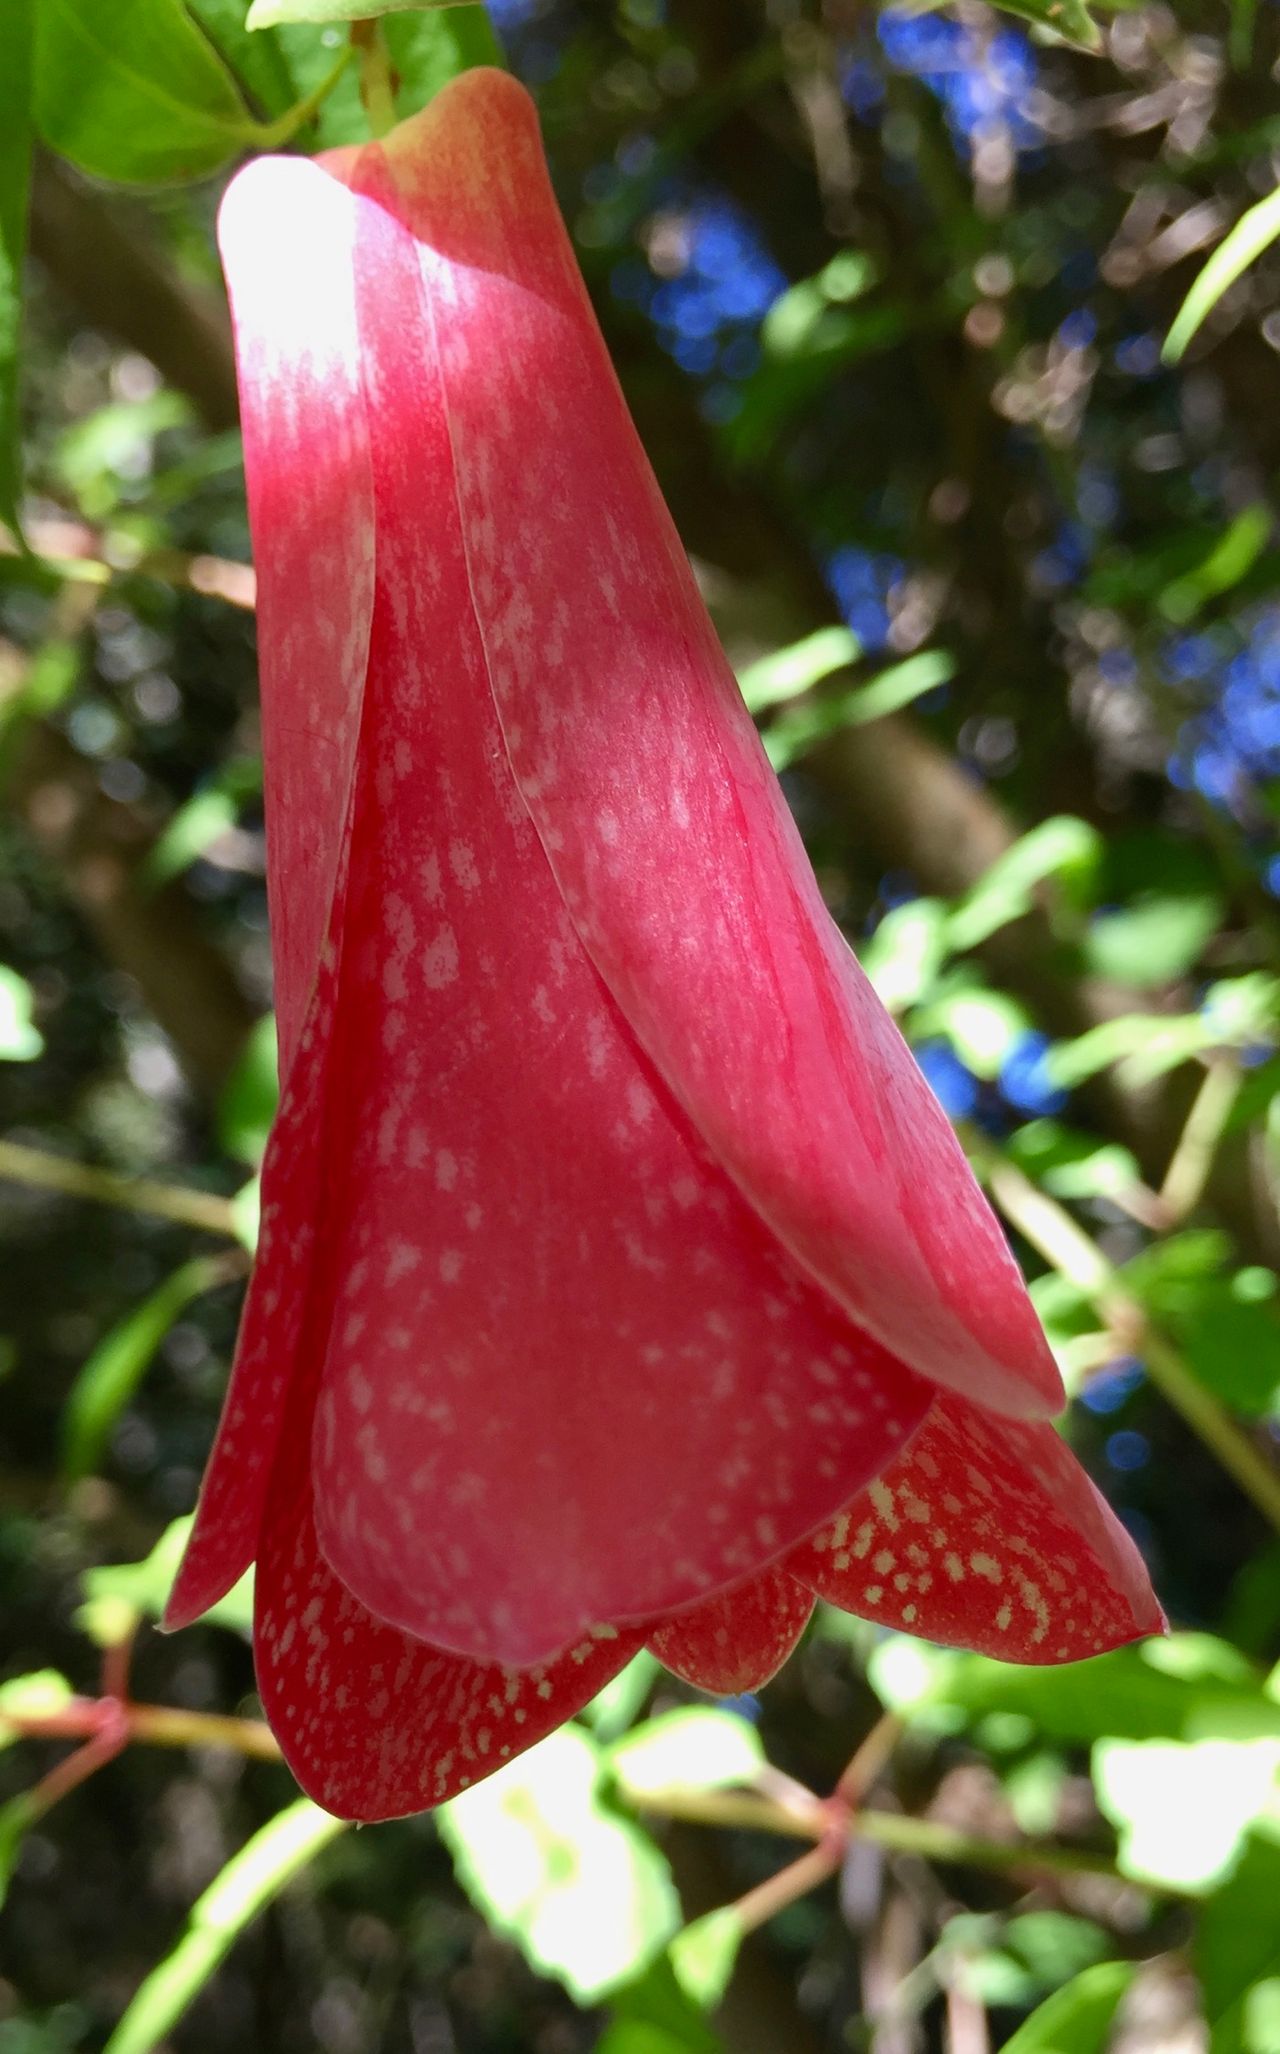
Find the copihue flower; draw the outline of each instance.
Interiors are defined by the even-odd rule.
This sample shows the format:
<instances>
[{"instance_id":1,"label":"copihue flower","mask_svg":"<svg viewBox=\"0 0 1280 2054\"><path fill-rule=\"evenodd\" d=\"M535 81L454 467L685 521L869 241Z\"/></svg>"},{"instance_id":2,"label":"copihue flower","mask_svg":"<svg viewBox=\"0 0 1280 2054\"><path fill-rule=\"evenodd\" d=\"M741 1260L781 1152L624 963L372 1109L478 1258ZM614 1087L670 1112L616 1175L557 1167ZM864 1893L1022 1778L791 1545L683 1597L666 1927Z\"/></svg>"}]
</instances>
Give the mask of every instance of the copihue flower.
<instances>
[{"instance_id":1,"label":"copihue flower","mask_svg":"<svg viewBox=\"0 0 1280 2054\"><path fill-rule=\"evenodd\" d=\"M1161 1618L1135 1549L1052 1428L1060 1380L1011 1256L942 1113L826 911L626 412L551 193L529 97L505 74L473 71L382 141L319 161L261 158L232 183L219 226L235 321L255 553L282 1100L264 1167L261 1241L225 1411L168 1622L198 1616L256 1559L256 1652L263 1705L300 1783L336 1813L368 1820L425 1808L489 1772L575 1711L645 1642L689 1681L720 1693L757 1687L796 1643L817 1594L880 1623L1031 1662L1076 1658L1158 1628Z\"/></svg>"}]
</instances>

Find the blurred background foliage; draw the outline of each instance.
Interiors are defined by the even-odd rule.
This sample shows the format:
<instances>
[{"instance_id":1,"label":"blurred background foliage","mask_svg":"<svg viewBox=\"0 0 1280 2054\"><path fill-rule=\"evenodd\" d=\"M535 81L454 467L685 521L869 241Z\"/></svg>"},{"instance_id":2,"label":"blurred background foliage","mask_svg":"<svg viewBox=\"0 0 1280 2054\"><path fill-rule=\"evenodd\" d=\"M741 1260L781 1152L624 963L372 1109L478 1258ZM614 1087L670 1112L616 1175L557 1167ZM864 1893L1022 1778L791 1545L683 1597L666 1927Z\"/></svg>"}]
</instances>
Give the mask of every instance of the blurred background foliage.
<instances>
[{"instance_id":1,"label":"blurred background foliage","mask_svg":"<svg viewBox=\"0 0 1280 2054\"><path fill-rule=\"evenodd\" d=\"M918 13L842 0L506 0L490 10L510 62L537 94L558 187L629 401L838 919L907 1033L1007 1221L1074 1394L1067 1432L1144 1550L1176 1629L1171 1641L1062 1672L1013 1671L826 1615L763 1699L715 1708L641 1664L584 1719L440 1817L354 1834L297 1802L254 1717L244 1593L173 1641L153 1631L217 1414L254 1227L253 1180L275 1096L251 598L229 339L210 234L221 179L238 154L293 136L308 149L363 133L344 28L295 22L248 33L244 0L44 0L8 9L0 58L0 425L19 417L25 471L0 467L0 949L0 1744L0 1866L12 1871L0 1943L3 2054L253 2048L420 2054L806 2054L815 2049L1280 2054L1280 1491L1275 1458L1280 1406L1280 559L1272 492L1280 457L1279 14L1272 0L1140 0L1089 17L1075 0ZM873 1815L829 1882L768 1917L779 1846L742 1811L721 1828L653 1815L644 1800L676 1787L713 1816L718 1795L830 1788L869 1732L885 1737ZM387 19L406 112L489 34L475 7ZM29 109L35 111L20 399L15 347ZM130 1659L138 1745L110 1723Z\"/></svg>"}]
</instances>

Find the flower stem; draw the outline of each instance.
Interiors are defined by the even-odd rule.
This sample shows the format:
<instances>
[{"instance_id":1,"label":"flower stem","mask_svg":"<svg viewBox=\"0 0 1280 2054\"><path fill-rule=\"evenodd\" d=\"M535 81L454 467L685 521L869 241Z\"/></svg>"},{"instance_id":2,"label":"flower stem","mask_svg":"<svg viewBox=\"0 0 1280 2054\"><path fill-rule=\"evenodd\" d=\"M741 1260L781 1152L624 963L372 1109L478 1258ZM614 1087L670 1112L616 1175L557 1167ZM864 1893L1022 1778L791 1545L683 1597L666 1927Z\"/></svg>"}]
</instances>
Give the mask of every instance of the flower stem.
<instances>
[{"instance_id":1,"label":"flower stem","mask_svg":"<svg viewBox=\"0 0 1280 2054\"><path fill-rule=\"evenodd\" d=\"M360 60L360 95L372 136L376 139L386 135L397 123L393 73L384 33L380 21L371 19L351 22L350 41Z\"/></svg>"},{"instance_id":2,"label":"flower stem","mask_svg":"<svg viewBox=\"0 0 1280 2054\"><path fill-rule=\"evenodd\" d=\"M1159 1196L1168 1225L1175 1225L1195 1209L1203 1193L1220 1142L1240 1088L1240 1073L1233 1063L1220 1059L1211 1061L1185 1121L1179 1141L1170 1160Z\"/></svg>"},{"instance_id":3,"label":"flower stem","mask_svg":"<svg viewBox=\"0 0 1280 2054\"><path fill-rule=\"evenodd\" d=\"M349 45L341 51L335 63L312 91L272 122L260 128L257 139L262 149L275 149L292 140L299 131L310 124L353 60L354 48Z\"/></svg>"},{"instance_id":4,"label":"flower stem","mask_svg":"<svg viewBox=\"0 0 1280 2054\"><path fill-rule=\"evenodd\" d=\"M233 1202L214 1194L140 1178L132 1178L13 1142L0 1141L0 1179L151 1215L227 1238L240 1239Z\"/></svg>"}]
</instances>

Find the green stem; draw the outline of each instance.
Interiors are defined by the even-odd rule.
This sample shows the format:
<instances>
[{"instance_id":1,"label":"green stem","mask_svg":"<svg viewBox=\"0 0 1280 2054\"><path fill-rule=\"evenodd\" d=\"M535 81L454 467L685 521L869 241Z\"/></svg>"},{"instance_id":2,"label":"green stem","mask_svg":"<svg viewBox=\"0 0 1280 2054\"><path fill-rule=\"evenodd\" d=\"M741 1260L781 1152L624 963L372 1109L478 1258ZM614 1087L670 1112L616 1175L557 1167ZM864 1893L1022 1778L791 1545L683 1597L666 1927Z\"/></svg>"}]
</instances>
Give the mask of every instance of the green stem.
<instances>
[{"instance_id":1,"label":"green stem","mask_svg":"<svg viewBox=\"0 0 1280 2054\"><path fill-rule=\"evenodd\" d=\"M0 1141L0 1179L155 1216L234 1240L240 1239L234 1203L217 1195L140 1178L134 1179L12 1142Z\"/></svg>"},{"instance_id":2,"label":"green stem","mask_svg":"<svg viewBox=\"0 0 1280 2054\"><path fill-rule=\"evenodd\" d=\"M1124 1349L1141 1354L1153 1383L1276 1530L1280 1532L1280 1477L1240 1426L1186 1364L1174 1344L1150 1322L1142 1305L1125 1291L1121 1278L1092 1240L1059 1204L1031 1183L1015 1166L987 1151L977 1156L1000 1210L1059 1274L1070 1280L1104 1317Z\"/></svg>"},{"instance_id":3,"label":"green stem","mask_svg":"<svg viewBox=\"0 0 1280 2054\"><path fill-rule=\"evenodd\" d=\"M1241 1075L1233 1063L1221 1059L1210 1062L1189 1112L1165 1176L1159 1196L1169 1225L1177 1224L1193 1211L1203 1194L1225 1128L1240 1089Z\"/></svg>"},{"instance_id":4,"label":"green stem","mask_svg":"<svg viewBox=\"0 0 1280 2054\"><path fill-rule=\"evenodd\" d=\"M350 43L360 60L360 95L372 136L376 139L386 135L397 123L394 85L389 53L381 24L376 20L353 21L350 26Z\"/></svg>"},{"instance_id":5,"label":"green stem","mask_svg":"<svg viewBox=\"0 0 1280 2054\"><path fill-rule=\"evenodd\" d=\"M257 132L257 140L262 149L276 149L292 140L296 134L311 123L353 60L354 49L348 44L327 74L310 93L272 122L262 125Z\"/></svg>"}]
</instances>

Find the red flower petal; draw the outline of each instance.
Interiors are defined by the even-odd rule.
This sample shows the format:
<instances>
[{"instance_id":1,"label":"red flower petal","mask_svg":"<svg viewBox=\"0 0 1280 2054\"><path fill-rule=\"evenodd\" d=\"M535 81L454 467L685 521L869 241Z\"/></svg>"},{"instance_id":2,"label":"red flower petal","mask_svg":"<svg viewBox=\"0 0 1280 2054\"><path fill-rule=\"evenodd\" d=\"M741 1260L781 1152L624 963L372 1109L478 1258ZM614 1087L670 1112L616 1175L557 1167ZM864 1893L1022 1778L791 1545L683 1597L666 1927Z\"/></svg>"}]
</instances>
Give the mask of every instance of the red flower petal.
<instances>
[{"instance_id":1,"label":"red flower petal","mask_svg":"<svg viewBox=\"0 0 1280 2054\"><path fill-rule=\"evenodd\" d=\"M813 1610L813 1593L785 1571L775 1567L735 1590L669 1619L648 1637L648 1647L668 1669L696 1687L725 1697L759 1689L778 1671L798 1642Z\"/></svg>"},{"instance_id":2,"label":"red flower petal","mask_svg":"<svg viewBox=\"0 0 1280 2054\"><path fill-rule=\"evenodd\" d=\"M341 1817L366 1821L402 1816L442 1803L536 1742L588 1702L639 1648L640 1632L590 1636L556 1662L518 1675L437 1651L374 1618L335 1578L317 1548L312 1515L305 1425L296 1425L283 1438L267 1510L256 1582L255 1647L259 1688L267 1717L299 1784L315 1801Z\"/></svg>"},{"instance_id":3,"label":"red flower petal","mask_svg":"<svg viewBox=\"0 0 1280 2054\"><path fill-rule=\"evenodd\" d=\"M977 1190L945 1118L825 910L794 826L741 702L626 412L550 190L530 98L505 74L471 71L385 141L399 215L412 227L439 325L447 411L472 597L509 760L579 935L644 1048L721 1163L782 1240L866 1330L918 1370L1002 1411L1046 1414L1062 1403L1059 1376L1000 1230Z\"/></svg>"},{"instance_id":4,"label":"red flower petal","mask_svg":"<svg viewBox=\"0 0 1280 2054\"><path fill-rule=\"evenodd\" d=\"M1050 1663L1080 1659L1165 1629L1165 1622L1134 1544L1058 1434L1048 1425L993 1419L949 1395L939 1400L908 1450L833 1523L789 1557L786 1566L832 1605L934 1641L1022 1663Z\"/></svg>"},{"instance_id":5,"label":"red flower petal","mask_svg":"<svg viewBox=\"0 0 1280 2054\"><path fill-rule=\"evenodd\" d=\"M468 599L467 570L452 497L448 430L413 240L371 202L356 241L361 350L372 415L378 586L362 732L338 1000L345 1143L331 1127L325 1168L335 1236L325 1267L330 1327L313 1454L319 1544L335 1573L377 1615L437 1647L521 1666L552 1658L598 1620L642 1621L741 1579L818 1524L894 1454L928 1405L928 1389L850 1325L791 1263L715 1165L641 1052L580 947L510 776Z\"/></svg>"}]
</instances>

